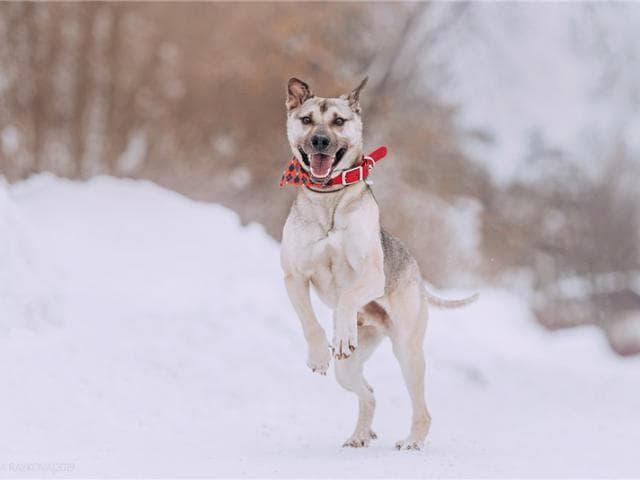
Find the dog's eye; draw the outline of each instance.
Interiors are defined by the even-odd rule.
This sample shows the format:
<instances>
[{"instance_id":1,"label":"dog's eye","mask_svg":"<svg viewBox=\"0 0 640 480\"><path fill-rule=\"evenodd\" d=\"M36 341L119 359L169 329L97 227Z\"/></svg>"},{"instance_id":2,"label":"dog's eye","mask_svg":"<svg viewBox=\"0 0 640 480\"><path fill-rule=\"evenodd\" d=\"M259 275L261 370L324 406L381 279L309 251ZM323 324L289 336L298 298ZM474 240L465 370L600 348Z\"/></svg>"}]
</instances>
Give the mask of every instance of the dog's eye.
<instances>
[{"instance_id":1,"label":"dog's eye","mask_svg":"<svg viewBox=\"0 0 640 480\"><path fill-rule=\"evenodd\" d=\"M305 116L301 118L302 123L306 125L308 125L312 123L312 120L310 116Z\"/></svg>"},{"instance_id":2,"label":"dog's eye","mask_svg":"<svg viewBox=\"0 0 640 480\"><path fill-rule=\"evenodd\" d=\"M344 124L346 120L344 118L338 117L334 120L335 125L340 126L344 125Z\"/></svg>"}]
</instances>

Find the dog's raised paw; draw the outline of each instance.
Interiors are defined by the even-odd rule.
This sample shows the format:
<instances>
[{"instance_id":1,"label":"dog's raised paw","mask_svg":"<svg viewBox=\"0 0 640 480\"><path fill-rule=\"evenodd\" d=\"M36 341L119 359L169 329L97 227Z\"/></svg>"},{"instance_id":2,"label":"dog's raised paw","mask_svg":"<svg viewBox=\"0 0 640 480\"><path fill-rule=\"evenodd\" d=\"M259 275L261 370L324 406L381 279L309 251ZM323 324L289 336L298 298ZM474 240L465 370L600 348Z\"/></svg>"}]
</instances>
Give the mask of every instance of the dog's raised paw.
<instances>
[{"instance_id":1,"label":"dog's raised paw","mask_svg":"<svg viewBox=\"0 0 640 480\"><path fill-rule=\"evenodd\" d=\"M370 429L369 432L355 433L342 445L343 447L358 448L368 447L371 440L373 439L377 439L377 435Z\"/></svg>"},{"instance_id":2,"label":"dog's raised paw","mask_svg":"<svg viewBox=\"0 0 640 480\"><path fill-rule=\"evenodd\" d=\"M337 336L334 339L332 351L334 356L337 360L341 360L349 358L357 348L357 334L355 333L347 332L345 335Z\"/></svg>"},{"instance_id":3,"label":"dog's raised paw","mask_svg":"<svg viewBox=\"0 0 640 480\"><path fill-rule=\"evenodd\" d=\"M318 373L322 375L326 375L331 361L331 352L327 342L326 344L309 349L307 361L307 365L314 373Z\"/></svg>"}]
</instances>

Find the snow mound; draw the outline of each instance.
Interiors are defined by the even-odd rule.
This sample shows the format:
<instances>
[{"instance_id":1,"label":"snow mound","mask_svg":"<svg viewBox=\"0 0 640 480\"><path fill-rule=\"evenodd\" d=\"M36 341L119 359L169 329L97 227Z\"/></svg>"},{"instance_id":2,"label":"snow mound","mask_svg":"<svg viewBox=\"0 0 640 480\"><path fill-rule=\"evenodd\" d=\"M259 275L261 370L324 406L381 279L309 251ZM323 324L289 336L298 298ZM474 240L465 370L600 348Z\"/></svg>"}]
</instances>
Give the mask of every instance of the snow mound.
<instances>
[{"instance_id":1,"label":"snow mound","mask_svg":"<svg viewBox=\"0 0 640 480\"><path fill-rule=\"evenodd\" d=\"M64 322L52 328L0 333L0 423L8 434L0 436L1 474L15 472L10 465L63 465L66 476L245 476L296 477L607 476L638 476L636 449L640 432L628 426L638 421L638 359L623 361L609 353L602 337L588 329L550 335L536 326L523 302L500 290L483 290L479 302L465 309L432 312L425 347L428 365L427 396L434 423L424 453L396 453L391 446L409 430L410 406L397 363L386 341L367 365L367 378L376 391L378 408L374 427L380 438L367 450L346 450L339 447L355 425L356 401L330 378L313 375L305 365L305 347L298 321L285 295L279 264L279 246L258 225L242 226L235 214L219 206L196 203L148 182L99 177L83 184L40 175L10 188L3 198L3 221L19 216L39 234L25 234L58 275L56 284L64 311ZM0 257L9 266L23 242L13 240L11 252ZM317 305L321 322L330 325L329 311ZM15 318L25 320L29 314L18 309Z\"/></svg>"},{"instance_id":2,"label":"snow mound","mask_svg":"<svg viewBox=\"0 0 640 480\"><path fill-rule=\"evenodd\" d=\"M36 235L33 229L23 217L10 195L6 182L0 176L0 331L8 331L18 327L36 328L44 323L57 320L51 286L48 280L45 264L34 245L33 239Z\"/></svg>"}]
</instances>

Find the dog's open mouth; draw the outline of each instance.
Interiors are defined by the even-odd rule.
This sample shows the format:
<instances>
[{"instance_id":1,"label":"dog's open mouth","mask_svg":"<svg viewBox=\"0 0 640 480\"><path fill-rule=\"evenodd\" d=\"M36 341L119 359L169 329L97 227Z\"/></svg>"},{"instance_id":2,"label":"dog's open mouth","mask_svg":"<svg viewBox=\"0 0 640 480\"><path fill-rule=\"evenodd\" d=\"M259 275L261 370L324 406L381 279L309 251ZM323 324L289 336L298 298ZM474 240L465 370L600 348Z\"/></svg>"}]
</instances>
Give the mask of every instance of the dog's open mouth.
<instances>
[{"instance_id":1,"label":"dog's open mouth","mask_svg":"<svg viewBox=\"0 0 640 480\"><path fill-rule=\"evenodd\" d=\"M343 147L336 152L334 156L321 153L313 153L309 155L301 148L298 149L302 157L303 162L309 167L312 179L317 180L323 180L329 177L334 167L340 162L347 150L347 148Z\"/></svg>"},{"instance_id":2,"label":"dog's open mouth","mask_svg":"<svg viewBox=\"0 0 640 480\"><path fill-rule=\"evenodd\" d=\"M330 173L332 165L332 157L328 155L315 153L311 155L310 160L310 170L312 175L316 178L321 179L327 177Z\"/></svg>"}]
</instances>

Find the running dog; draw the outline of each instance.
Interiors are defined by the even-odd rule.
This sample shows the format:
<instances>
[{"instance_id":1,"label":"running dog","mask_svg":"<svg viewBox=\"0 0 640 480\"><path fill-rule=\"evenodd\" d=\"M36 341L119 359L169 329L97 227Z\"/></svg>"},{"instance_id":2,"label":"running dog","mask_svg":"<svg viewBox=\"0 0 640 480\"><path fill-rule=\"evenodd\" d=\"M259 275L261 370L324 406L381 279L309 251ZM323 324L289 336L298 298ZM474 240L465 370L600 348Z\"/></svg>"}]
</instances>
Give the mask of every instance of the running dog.
<instances>
[{"instance_id":1,"label":"running dog","mask_svg":"<svg viewBox=\"0 0 640 480\"><path fill-rule=\"evenodd\" d=\"M307 365L314 372L326 374L333 356L335 360L335 377L342 387L358 396L359 412L355 430L342 446L365 447L377 436L371 429L375 405L373 390L363 376L363 365L385 336L389 337L411 398L413 412L410 434L395 445L397 449L421 449L432 421L425 402L424 385L425 364L423 347L429 303L445 308L464 306L474 301L478 295L459 300L442 300L427 291L416 261L402 242L381 228L378 205L365 179L375 160L363 155L363 126L359 99L367 77L350 93L334 98L316 97L304 81L292 77L288 82L286 99L288 139L294 158L282 181L301 185L283 229L281 260L288 295L301 322L308 349ZM333 310L333 337L331 345L312 308L310 297L311 285L323 302Z\"/></svg>"}]
</instances>

